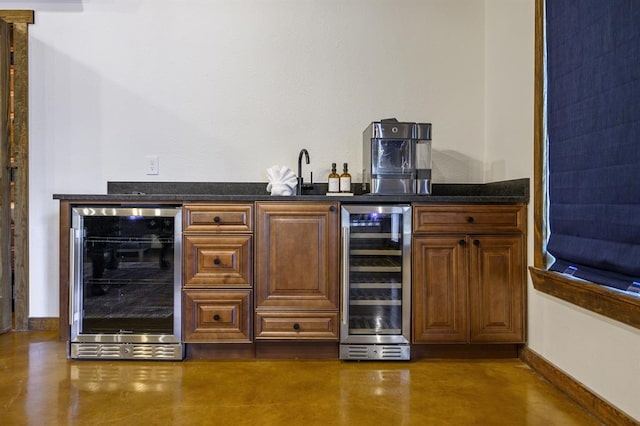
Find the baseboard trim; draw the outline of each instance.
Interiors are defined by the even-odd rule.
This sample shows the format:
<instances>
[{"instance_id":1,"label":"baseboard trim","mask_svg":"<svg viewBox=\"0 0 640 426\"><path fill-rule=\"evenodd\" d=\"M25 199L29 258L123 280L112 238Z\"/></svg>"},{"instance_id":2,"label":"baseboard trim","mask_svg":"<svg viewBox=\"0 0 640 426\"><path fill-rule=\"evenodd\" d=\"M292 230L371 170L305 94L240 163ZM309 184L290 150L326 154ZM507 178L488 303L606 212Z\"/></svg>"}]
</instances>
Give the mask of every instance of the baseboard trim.
<instances>
[{"instance_id":1,"label":"baseboard trim","mask_svg":"<svg viewBox=\"0 0 640 426\"><path fill-rule=\"evenodd\" d=\"M36 318L28 318L28 329L32 331L59 331L59 318L55 317L40 317Z\"/></svg>"},{"instance_id":2,"label":"baseboard trim","mask_svg":"<svg viewBox=\"0 0 640 426\"><path fill-rule=\"evenodd\" d=\"M595 394L573 378L560 370L547 360L528 347L524 347L521 352L520 359L528 365L545 379L593 416L603 424L618 425L640 426L640 423L629 416Z\"/></svg>"}]
</instances>

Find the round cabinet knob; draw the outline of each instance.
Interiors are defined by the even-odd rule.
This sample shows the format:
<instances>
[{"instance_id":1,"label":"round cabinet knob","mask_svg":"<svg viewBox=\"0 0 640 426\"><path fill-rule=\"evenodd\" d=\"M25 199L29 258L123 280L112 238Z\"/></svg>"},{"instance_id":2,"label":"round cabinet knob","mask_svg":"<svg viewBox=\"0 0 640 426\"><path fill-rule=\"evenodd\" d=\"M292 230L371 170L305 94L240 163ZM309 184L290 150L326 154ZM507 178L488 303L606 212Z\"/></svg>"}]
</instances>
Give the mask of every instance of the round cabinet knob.
<instances>
[{"instance_id":1,"label":"round cabinet knob","mask_svg":"<svg viewBox=\"0 0 640 426\"><path fill-rule=\"evenodd\" d=\"M215 216L213 219L213 220L215 223L219 223L221 222L221 218L219 216Z\"/></svg>"},{"instance_id":2,"label":"round cabinet knob","mask_svg":"<svg viewBox=\"0 0 640 426\"><path fill-rule=\"evenodd\" d=\"M331 212L335 212L337 210L336 206L333 205L329 207L329 209Z\"/></svg>"},{"instance_id":3,"label":"round cabinet knob","mask_svg":"<svg viewBox=\"0 0 640 426\"><path fill-rule=\"evenodd\" d=\"M460 239L459 241L459 245L464 246L466 245L466 241L464 239Z\"/></svg>"},{"instance_id":4,"label":"round cabinet knob","mask_svg":"<svg viewBox=\"0 0 640 426\"><path fill-rule=\"evenodd\" d=\"M466 218L467 223L472 223L474 222L474 218L470 216Z\"/></svg>"},{"instance_id":5,"label":"round cabinet knob","mask_svg":"<svg viewBox=\"0 0 640 426\"><path fill-rule=\"evenodd\" d=\"M221 315L215 314L213 317L213 318L215 321L219 321L221 317L219 316Z\"/></svg>"},{"instance_id":6,"label":"round cabinet knob","mask_svg":"<svg viewBox=\"0 0 640 426\"><path fill-rule=\"evenodd\" d=\"M472 243L476 246L479 246L480 245L480 241L476 239L472 241L474 242Z\"/></svg>"},{"instance_id":7,"label":"round cabinet knob","mask_svg":"<svg viewBox=\"0 0 640 426\"><path fill-rule=\"evenodd\" d=\"M293 327L295 330L299 330L300 329L300 325L297 323L296 322L293 326Z\"/></svg>"},{"instance_id":8,"label":"round cabinet knob","mask_svg":"<svg viewBox=\"0 0 640 426\"><path fill-rule=\"evenodd\" d=\"M221 264L221 260L219 258L215 258L213 262L215 265L219 265Z\"/></svg>"}]
</instances>

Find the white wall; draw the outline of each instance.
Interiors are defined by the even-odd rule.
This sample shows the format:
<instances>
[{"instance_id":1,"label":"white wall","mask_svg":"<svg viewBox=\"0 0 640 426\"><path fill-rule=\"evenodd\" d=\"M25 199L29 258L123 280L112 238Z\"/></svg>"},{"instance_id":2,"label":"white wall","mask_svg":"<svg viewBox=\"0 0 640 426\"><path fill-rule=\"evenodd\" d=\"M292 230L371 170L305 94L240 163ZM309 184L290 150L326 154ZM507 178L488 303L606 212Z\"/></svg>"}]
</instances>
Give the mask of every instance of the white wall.
<instances>
[{"instance_id":1,"label":"white wall","mask_svg":"<svg viewBox=\"0 0 640 426\"><path fill-rule=\"evenodd\" d=\"M534 2L526 0L486 0L485 89L485 168L487 181L533 176L533 146ZM640 377L636 367L640 358L640 331L536 291L529 281L528 290L528 345L533 350L600 396L636 419L640 419L640 406L637 402L640 394ZM533 197L529 207L529 263L533 264Z\"/></svg>"},{"instance_id":2,"label":"white wall","mask_svg":"<svg viewBox=\"0 0 640 426\"><path fill-rule=\"evenodd\" d=\"M388 117L433 123L434 182L481 182L533 176L533 0L56 0L2 2L3 9L35 9L37 22L30 27L30 173L30 317L58 316L58 213L54 193L105 193L107 180L211 181L266 181L265 168L279 163L294 168L300 148L308 148L315 179L325 181L330 162L349 162L356 181L361 179L361 132L372 121ZM640 380L628 371L640 352L640 335L636 331L537 293L529 284L529 343L531 348L622 409L640 419L639 408L630 401L640 393ZM144 174L144 155L160 155L160 176ZM529 216L529 258L532 262L532 203Z\"/></svg>"},{"instance_id":3,"label":"white wall","mask_svg":"<svg viewBox=\"0 0 640 426\"><path fill-rule=\"evenodd\" d=\"M265 169L279 163L295 169L300 148L308 148L315 179L325 181L331 162L349 162L355 181L360 181L362 132L371 121L394 116L402 120L433 122L435 182L479 182L483 181L484 41L484 3L476 0L425 0L74 0L14 2L17 7L35 9L35 24L30 27L30 149L31 173L30 220L30 317L58 316L57 268L58 213L54 193L105 193L108 180L213 181L266 181ZM160 157L160 175L146 176L144 158L149 153Z\"/></svg>"}]
</instances>

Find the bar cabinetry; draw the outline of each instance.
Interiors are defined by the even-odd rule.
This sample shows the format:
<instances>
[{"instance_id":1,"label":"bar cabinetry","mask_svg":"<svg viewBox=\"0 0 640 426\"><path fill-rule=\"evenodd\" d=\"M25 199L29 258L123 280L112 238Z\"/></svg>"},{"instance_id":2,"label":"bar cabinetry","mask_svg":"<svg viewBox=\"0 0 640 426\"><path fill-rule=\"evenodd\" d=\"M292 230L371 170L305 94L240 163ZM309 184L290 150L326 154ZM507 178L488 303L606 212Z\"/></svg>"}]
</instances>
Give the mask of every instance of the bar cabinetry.
<instances>
[{"instance_id":1,"label":"bar cabinetry","mask_svg":"<svg viewBox=\"0 0 640 426\"><path fill-rule=\"evenodd\" d=\"M256 202L256 287L255 340L314 340L337 341L339 332L339 227L340 219L338 202L268 202Z\"/></svg>"},{"instance_id":2,"label":"bar cabinetry","mask_svg":"<svg viewBox=\"0 0 640 426\"><path fill-rule=\"evenodd\" d=\"M412 248L413 280L413 321L412 343L523 343L525 339L525 300L526 290L525 267L526 263L525 252L526 208L525 204L495 205L418 205L414 206L413 226L414 232Z\"/></svg>"},{"instance_id":3,"label":"bar cabinetry","mask_svg":"<svg viewBox=\"0 0 640 426\"><path fill-rule=\"evenodd\" d=\"M184 222L183 243L184 257L183 280L184 308L184 339L186 343L248 343L252 342L253 239L253 204L221 204L188 204L184 206Z\"/></svg>"}]
</instances>

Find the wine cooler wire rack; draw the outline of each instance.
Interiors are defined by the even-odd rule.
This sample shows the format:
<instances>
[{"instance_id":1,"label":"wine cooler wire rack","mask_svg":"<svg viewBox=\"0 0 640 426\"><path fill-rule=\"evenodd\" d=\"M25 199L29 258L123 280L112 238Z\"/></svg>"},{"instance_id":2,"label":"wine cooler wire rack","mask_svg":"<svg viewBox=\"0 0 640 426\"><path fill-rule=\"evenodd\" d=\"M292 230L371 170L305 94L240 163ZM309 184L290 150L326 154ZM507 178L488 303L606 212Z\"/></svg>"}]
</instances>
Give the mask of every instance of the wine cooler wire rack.
<instances>
[{"instance_id":1,"label":"wine cooler wire rack","mask_svg":"<svg viewBox=\"0 0 640 426\"><path fill-rule=\"evenodd\" d=\"M350 256L350 266L349 305L356 309L363 309L381 307L402 307L402 280L399 274L402 270L402 250L385 246L391 239L393 243L401 244L401 234L392 233L352 232L349 238L357 240L352 242L352 248L349 252ZM374 310L368 313L352 314L349 319L349 333L357 335L390 335L401 334L401 315L394 315L390 313L383 315Z\"/></svg>"},{"instance_id":2,"label":"wine cooler wire rack","mask_svg":"<svg viewBox=\"0 0 640 426\"><path fill-rule=\"evenodd\" d=\"M88 237L86 239L86 243L89 244L101 243L106 244L143 244L160 243L164 244L173 243L174 240L173 237L167 237L152 235L148 236L139 237L133 236L110 236Z\"/></svg>"}]
</instances>

